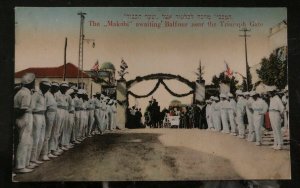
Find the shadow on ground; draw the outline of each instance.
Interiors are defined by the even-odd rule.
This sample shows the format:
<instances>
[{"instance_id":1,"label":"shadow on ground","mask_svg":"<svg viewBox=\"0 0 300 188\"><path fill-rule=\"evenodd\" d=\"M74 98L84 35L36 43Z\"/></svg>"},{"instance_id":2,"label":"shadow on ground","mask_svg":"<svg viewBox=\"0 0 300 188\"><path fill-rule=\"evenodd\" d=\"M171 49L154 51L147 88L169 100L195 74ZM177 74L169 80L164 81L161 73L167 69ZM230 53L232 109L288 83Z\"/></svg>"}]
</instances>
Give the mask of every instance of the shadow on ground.
<instances>
[{"instance_id":1,"label":"shadow on ground","mask_svg":"<svg viewBox=\"0 0 300 188\"><path fill-rule=\"evenodd\" d=\"M139 181L144 180L148 181L159 180L181 180L240 179L240 177L230 164L229 160L206 153L183 147L167 147L162 144L158 138L161 134L142 133L110 132L104 135L98 135L87 139L82 143L71 150L66 152L61 156L53 160L44 163L33 172L28 174L17 175L16 180L24 182L57 181Z\"/></svg>"}]
</instances>

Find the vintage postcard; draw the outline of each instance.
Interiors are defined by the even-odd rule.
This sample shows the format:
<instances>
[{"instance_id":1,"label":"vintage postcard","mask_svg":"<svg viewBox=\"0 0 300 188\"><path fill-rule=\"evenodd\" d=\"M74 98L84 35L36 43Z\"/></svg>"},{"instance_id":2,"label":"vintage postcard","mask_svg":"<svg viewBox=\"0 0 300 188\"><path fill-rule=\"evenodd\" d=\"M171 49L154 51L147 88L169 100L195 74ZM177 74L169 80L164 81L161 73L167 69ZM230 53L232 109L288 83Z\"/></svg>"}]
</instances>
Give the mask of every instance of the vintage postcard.
<instances>
[{"instance_id":1,"label":"vintage postcard","mask_svg":"<svg viewBox=\"0 0 300 188\"><path fill-rule=\"evenodd\" d=\"M159 181L182 180L228 180L255 179L260 180L291 179L290 147L289 136L289 103L287 79L287 8L279 8L148 7L15 7L15 79L14 102L15 119L13 152L13 181L24 182L35 181Z\"/></svg>"}]
</instances>

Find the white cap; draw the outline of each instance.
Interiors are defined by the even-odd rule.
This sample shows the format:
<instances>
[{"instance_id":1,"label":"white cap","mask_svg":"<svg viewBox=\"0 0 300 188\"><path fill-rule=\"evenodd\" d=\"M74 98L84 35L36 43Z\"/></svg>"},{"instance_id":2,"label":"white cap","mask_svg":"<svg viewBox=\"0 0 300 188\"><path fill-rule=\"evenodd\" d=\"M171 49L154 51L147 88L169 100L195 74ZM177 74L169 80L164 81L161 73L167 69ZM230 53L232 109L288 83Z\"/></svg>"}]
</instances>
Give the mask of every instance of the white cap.
<instances>
[{"instance_id":1,"label":"white cap","mask_svg":"<svg viewBox=\"0 0 300 188\"><path fill-rule=\"evenodd\" d=\"M220 94L220 98L226 98L226 95L222 93Z\"/></svg>"},{"instance_id":2,"label":"white cap","mask_svg":"<svg viewBox=\"0 0 300 188\"><path fill-rule=\"evenodd\" d=\"M78 91L78 88L74 85L70 88L73 89L74 91Z\"/></svg>"},{"instance_id":3,"label":"white cap","mask_svg":"<svg viewBox=\"0 0 300 188\"><path fill-rule=\"evenodd\" d=\"M54 81L50 84L53 86L57 86L58 88L59 84L59 83Z\"/></svg>"},{"instance_id":4,"label":"white cap","mask_svg":"<svg viewBox=\"0 0 300 188\"><path fill-rule=\"evenodd\" d=\"M24 84L28 84L32 83L35 79L35 74L31 73L26 73L22 78L21 83Z\"/></svg>"},{"instance_id":5,"label":"white cap","mask_svg":"<svg viewBox=\"0 0 300 188\"><path fill-rule=\"evenodd\" d=\"M242 95L242 91L240 90L236 90L236 95Z\"/></svg>"},{"instance_id":6,"label":"white cap","mask_svg":"<svg viewBox=\"0 0 300 188\"><path fill-rule=\"evenodd\" d=\"M70 90L67 90L66 94L69 95L70 95L75 92L74 91L73 89L68 89Z\"/></svg>"},{"instance_id":7,"label":"white cap","mask_svg":"<svg viewBox=\"0 0 300 188\"><path fill-rule=\"evenodd\" d=\"M214 97L214 100L217 101L220 99L218 97Z\"/></svg>"},{"instance_id":8,"label":"white cap","mask_svg":"<svg viewBox=\"0 0 300 188\"><path fill-rule=\"evenodd\" d=\"M233 97L232 93L229 92L228 95L228 97Z\"/></svg>"},{"instance_id":9,"label":"white cap","mask_svg":"<svg viewBox=\"0 0 300 188\"><path fill-rule=\"evenodd\" d=\"M83 89L79 89L77 93L78 94L84 94Z\"/></svg>"},{"instance_id":10,"label":"white cap","mask_svg":"<svg viewBox=\"0 0 300 188\"><path fill-rule=\"evenodd\" d=\"M247 92L243 92L244 97L245 96L250 95L250 93L246 91Z\"/></svg>"},{"instance_id":11,"label":"white cap","mask_svg":"<svg viewBox=\"0 0 300 188\"><path fill-rule=\"evenodd\" d=\"M255 91L251 91L250 94L251 97L257 94Z\"/></svg>"},{"instance_id":12,"label":"white cap","mask_svg":"<svg viewBox=\"0 0 300 188\"><path fill-rule=\"evenodd\" d=\"M44 85L50 86L51 88L51 83L49 79L47 78L45 78L41 80L40 83Z\"/></svg>"},{"instance_id":13,"label":"white cap","mask_svg":"<svg viewBox=\"0 0 300 188\"><path fill-rule=\"evenodd\" d=\"M67 87L69 87L69 84L68 83L64 81L64 82L61 83L60 86Z\"/></svg>"}]
</instances>

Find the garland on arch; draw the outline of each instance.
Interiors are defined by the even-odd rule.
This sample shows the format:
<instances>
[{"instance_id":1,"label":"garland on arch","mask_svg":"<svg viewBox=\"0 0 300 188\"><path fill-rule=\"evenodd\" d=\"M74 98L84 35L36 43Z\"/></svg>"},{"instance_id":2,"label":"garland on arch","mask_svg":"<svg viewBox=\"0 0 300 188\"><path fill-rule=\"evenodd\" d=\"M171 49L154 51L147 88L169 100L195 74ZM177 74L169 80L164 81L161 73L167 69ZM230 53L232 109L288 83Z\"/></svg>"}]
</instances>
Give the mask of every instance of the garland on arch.
<instances>
[{"instance_id":1,"label":"garland on arch","mask_svg":"<svg viewBox=\"0 0 300 188\"><path fill-rule=\"evenodd\" d=\"M131 95L136 98L144 98L148 97L154 93L158 88L161 82L159 79L158 81L153 89L154 90L151 90L148 94L144 95L139 95L135 94L130 91L128 91L128 95Z\"/></svg>"},{"instance_id":2,"label":"garland on arch","mask_svg":"<svg viewBox=\"0 0 300 188\"><path fill-rule=\"evenodd\" d=\"M155 86L148 94L144 95L139 95L132 93L134 92L128 91L128 95L131 95L136 98L145 98L151 96L158 88L160 84L161 83L164 87L172 96L179 97L184 97L194 93L194 90L192 90L186 93L180 94L178 94L172 91L166 84L163 80L164 79L159 79Z\"/></svg>"}]
</instances>

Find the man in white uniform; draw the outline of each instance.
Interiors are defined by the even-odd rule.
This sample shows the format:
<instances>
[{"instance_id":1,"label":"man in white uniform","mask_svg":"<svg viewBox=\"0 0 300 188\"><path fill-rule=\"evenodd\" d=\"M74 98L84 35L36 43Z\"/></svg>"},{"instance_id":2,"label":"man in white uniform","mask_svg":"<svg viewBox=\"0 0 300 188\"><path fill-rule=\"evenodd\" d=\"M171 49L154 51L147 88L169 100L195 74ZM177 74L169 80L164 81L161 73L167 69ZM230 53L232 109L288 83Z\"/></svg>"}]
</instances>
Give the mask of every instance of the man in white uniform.
<instances>
[{"instance_id":1,"label":"man in white uniform","mask_svg":"<svg viewBox=\"0 0 300 188\"><path fill-rule=\"evenodd\" d=\"M68 91L67 89L66 95L65 93L67 99L68 107L66 120L65 126L62 133L62 147L63 147L67 150L73 148L73 145L69 142L71 142L71 138L72 130L74 126L74 110L75 112L74 102L72 96L74 96L74 91L73 89L69 89Z\"/></svg>"},{"instance_id":2,"label":"man in white uniform","mask_svg":"<svg viewBox=\"0 0 300 188\"><path fill-rule=\"evenodd\" d=\"M39 161L39 157L41 153L42 147L44 143L46 128L45 114L46 110L46 103L45 94L50 88L51 87L50 80L46 79L42 79L39 85L39 90L32 95L31 103L31 107L33 116L33 129L32 133L33 137L33 141L30 161L34 163L39 164L44 163L41 161Z\"/></svg>"},{"instance_id":3,"label":"man in white uniform","mask_svg":"<svg viewBox=\"0 0 300 188\"><path fill-rule=\"evenodd\" d=\"M82 122L81 115L83 108L82 110L83 98L82 100L83 94L83 90L81 89L79 89L76 96L74 97L75 115L75 139L74 143L77 144L79 144L82 140L81 141L82 125L83 125Z\"/></svg>"},{"instance_id":4,"label":"man in white uniform","mask_svg":"<svg viewBox=\"0 0 300 188\"><path fill-rule=\"evenodd\" d=\"M16 122L16 139L14 151L15 153L15 173L27 173L33 170L25 167L33 166L30 163L30 159L32 143L32 131L33 121L32 112L30 107L31 99L31 89L33 89L35 84L35 75L31 73L26 73L22 78L22 88L18 91L14 97L14 107Z\"/></svg>"},{"instance_id":5,"label":"man in white uniform","mask_svg":"<svg viewBox=\"0 0 300 188\"><path fill-rule=\"evenodd\" d=\"M225 94L221 94L220 97L221 99L220 104L220 108L222 124L223 128L222 133L224 133L229 134L230 132L228 122L228 115L229 107L230 105L226 95Z\"/></svg>"},{"instance_id":6,"label":"man in white uniform","mask_svg":"<svg viewBox=\"0 0 300 188\"><path fill-rule=\"evenodd\" d=\"M252 108L253 112L253 121L256 138L256 145L259 146L261 145L262 139L262 129L264 122L264 116L268 109L268 107L267 103L263 100L261 98L259 94L255 92L251 93L251 94L253 98Z\"/></svg>"},{"instance_id":7,"label":"man in white uniform","mask_svg":"<svg viewBox=\"0 0 300 188\"><path fill-rule=\"evenodd\" d=\"M284 110L284 106L280 98L276 95L275 90L271 90L269 93L270 99L269 114L274 137L274 142L273 149L277 150L281 150L283 145L283 141L281 129L281 117L283 116Z\"/></svg>"},{"instance_id":8,"label":"man in white uniform","mask_svg":"<svg viewBox=\"0 0 300 188\"><path fill-rule=\"evenodd\" d=\"M214 131L221 131L221 120L220 105L219 99L218 97L214 97L214 102L216 103L214 103L212 111L213 111L213 117Z\"/></svg>"},{"instance_id":9,"label":"man in white uniform","mask_svg":"<svg viewBox=\"0 0 300 188\"><path fill-rule=\"evenodd\" d=\"M237 131L235 119L236 113L236 101L234 99L232 94L230 93L228 93L229 101L229 106L228 113L230 125L231 135L235 136L237 135L236 133Z\"/></svg>"},{"instance_id":10,"label":"man in white uniform","mask_svg":"<svg viewBox=\"0 0 300 188\"><path fill-rule=\"evenodd\" d=\"M288 90L286 87L284 90L284 94L282 98L282 102L283 102L285 108L284 113L284 129L283 127L285 134L289 134L289 101Z\"/></svg>"},{"instance_id":11,"label":"man in white uniform","mask_svg":"<svg viewBox=\"0 0 300 188\"><path fill-rule=\"evenodd\" d=\"M101 107L101 103L100 99L101 95L98 91L95 96L95 121L97 126L96 127L96 134L101 134L101 117L100 119L101 115L100 116L101 111L100 109Z\"/></svg>"},{"instance_id":12,"label":"man in white uniform","mask_svg":"<svg viewBox=\"0 0 300 188\"><path fill-rule=\"evenodd\" d=\"M46 129L44 142L41 154L42 154L42 160L46 161L51 160L48 158L53 158L58 157L52 154L51 154L49 149L50 147L50 139L51 137L54 124L55 117L57 109L57 105L54 95L59 89L59 83L55 82L52 82L50 91L49 91L45 94L46 104L46 112L45 116L46 120Z\"/></svg>"},{"instance_id":13,"label":"man in white uniform","mask_svg":"<svg viewBox=\"0 0 300 188\"><path fill-rule=\"evenodd\" d=\"M88 114L88 137L92 137L92 131L94 131L95 127L94 129L95 115L95 104L96 102L94 97L93 97L89 99L88 102L88 106L87 110Z\"/></svg>"},{"instance_id":14,"label":"man in white uniform","mask_svg":"<svg viewBox=\"0 0 300 188\"><path fill-rule=\"evenodd\" d=\"M213 130L214 126L213 128L212 115L212 107L211 103L212 103L210 99L209 99L207 100L206 101L207 104L206 109L206 118L208 126L208 130Z\"/></svg>"},{"instance_id":15,"label":"man in white uniform","mask_svg":"<svg viewBox=\"0 0 300 188\"><path fill-rule=\"evenodd\" d=\"M106 129L107 125L106 118L107 114L106 97L102 94L101 93L100 102L100 130L102 135Z\"/></svg>"},{"instance_id":16,"label":"man in white uniform","mask_svg":"<svg viewBox=\"0 0 300 188\"><path fill-rule=\"evenodd\" d=\"M253 116L252 107L253 99L252 97L254 93L255 95L255 91L250 91L252 92L246 92L246 95L245 96L247 101L246 104L246 111L248 122L248 136L247 140L251 142L255 142L256 138L255 140L255 134L253 122Z\"/></svg>"},{"instance_id":17,"label":"man in white uniform","mask_svg":"<svg viewBox=\"0 0 300 188\"><path fill-rule=\"evenodd\" d=\"M238 137L242 139L245 138L245 129L244 118L246 105L246 101L243 94L240 90L237 90L236 93L238 99L237 100L237 110L236 121L238 125L238 132L239 136Z\"/></svg>"},{"instance_id":18,"label":"man in white uniform","mask_svg":"<svg viewBox=\"0 0 300 188\"><path fill-rule=\"evenodd\" d=\"M55 127L54 125L53 130L52 134L53 134L51 141L50 139L51 146L50 144L50 149L54 155L61 155L63 151L59 146L61 139L62 131L67 121L66 120L68 112L68 107L67 98L65 94L68 88L68 84L65 82L64 82L60 84L60 88L58 92L54 94L55 99L57 103L57 111L55 119Z\"/></svg>"}]
</instances>

